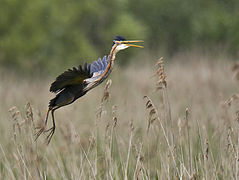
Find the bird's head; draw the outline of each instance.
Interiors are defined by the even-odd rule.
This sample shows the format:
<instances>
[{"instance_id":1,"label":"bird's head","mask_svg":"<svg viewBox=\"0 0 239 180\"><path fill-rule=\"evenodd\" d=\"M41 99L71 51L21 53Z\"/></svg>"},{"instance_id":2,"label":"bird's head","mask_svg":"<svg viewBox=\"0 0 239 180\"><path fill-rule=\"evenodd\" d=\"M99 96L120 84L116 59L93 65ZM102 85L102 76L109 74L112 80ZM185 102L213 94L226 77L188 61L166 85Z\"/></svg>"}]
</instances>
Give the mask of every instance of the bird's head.
<instances>
[{"instance_id":1,"label":"bird's head","mask_svg":"<svg viewBox=\"0 0 239 180\"><path fill-rule=\"evenodd\" d=\"M134 47L143 48L143 46L132 44L130 43L134 43L143 42L142 40L129 40L131 41L126 40L123 36L116 36L113 41L113 45L117 44L115 45L117 45L116 48L116 52L120 51L121 50L125 49L129 47Z\"/></svg>"}]
</instances>

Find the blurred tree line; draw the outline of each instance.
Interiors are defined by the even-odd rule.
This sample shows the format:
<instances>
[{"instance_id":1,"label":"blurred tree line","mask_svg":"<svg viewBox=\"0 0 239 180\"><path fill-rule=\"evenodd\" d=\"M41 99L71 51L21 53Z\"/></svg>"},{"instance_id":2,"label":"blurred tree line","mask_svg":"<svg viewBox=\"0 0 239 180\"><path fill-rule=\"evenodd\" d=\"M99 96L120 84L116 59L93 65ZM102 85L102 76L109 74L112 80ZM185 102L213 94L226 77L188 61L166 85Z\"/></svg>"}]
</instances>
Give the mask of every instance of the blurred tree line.
<instances>
[{"instance_id":1,"label":"blurred tree line","mask_svg":"<svg viewBox=\"0 0 239 180\"><path fill-rule=\"evenodd\" d=\"M46 72L54 71L80 63L87 61L89 62L108 53L112 44L112 38L116 35L122 35L130 39L141 39L145 40L146 49L151 52L156 52L160 49L171 55L176 52L180 51L189 50L193 47L199 47L207 49L211 49L219 47L224 48L228 54L238 56L239 40L239 0L127 0L20 0L0 0L0 66L15 68L21 71L32 72L39 70Z\"/></svg>"}]
</instances>

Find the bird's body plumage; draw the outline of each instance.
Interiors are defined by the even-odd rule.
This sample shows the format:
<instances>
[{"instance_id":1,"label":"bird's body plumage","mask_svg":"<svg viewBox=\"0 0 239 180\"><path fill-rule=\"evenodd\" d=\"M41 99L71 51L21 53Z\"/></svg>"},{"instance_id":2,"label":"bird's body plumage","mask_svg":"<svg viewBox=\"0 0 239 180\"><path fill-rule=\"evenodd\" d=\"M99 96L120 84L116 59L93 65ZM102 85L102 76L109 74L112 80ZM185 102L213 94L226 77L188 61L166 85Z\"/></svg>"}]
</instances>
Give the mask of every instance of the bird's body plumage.
<instances>
[{"instance_id":1,"label":"bird's body plumage","mask_svg":"<svg viewBox=\"0 0 239 180\"><path fill-rule=\"evenodd\" d=\"M113 46L112 47L109 55L99 59L90 64L85 63L83 67L79 64L78 68L74 67L71 69L69 69L58 76L54 82L50 85L50 91L56 93L56 97L50 100L44 127L41 127L36 136L36 140L40 136L42 132L46 132L51 131L47 137L49 143L54 133L55 129L54 111L60 107L68 105L72 103L79 98L87 93L88 91L102 83L110 74L114 65L115 56L118 51L125 49L131 46L136 47L143 47L137 45L127 44L125 43L139 42L143 41L126 41L124 37L120 36L116 36L113 42ZM48 117L50 110L52 114L53 127L48 130L45 129L47 123Z\"/></svg>"},{"instance_id":2,"label":"bird's body plumage","mask_svg":"<svg viewBox=\"0 0 239 180\"><path fill-rule=\"evenodd\" d=\"M92 83L94 82L98 82L94 87L98 85L103 82L104 79L107 78L110 73L110 71L106 76L102 77L101 77L106 70L108 65L109 65L109 56L105 56L101 59L100 57L97 61L95 61L91 64L85 64L83 69L81 65L80 64L78 68L73 67L72 69L69 69L57 77L55 81L51 84L50 91L56 93L57 93L56 97L51 100L49 104L49 108L52 109L61 107L65 105L67 105L73 102L80 97L86 94L90 89L86 89L87 85Z\"/></svg>"}]
</instances>

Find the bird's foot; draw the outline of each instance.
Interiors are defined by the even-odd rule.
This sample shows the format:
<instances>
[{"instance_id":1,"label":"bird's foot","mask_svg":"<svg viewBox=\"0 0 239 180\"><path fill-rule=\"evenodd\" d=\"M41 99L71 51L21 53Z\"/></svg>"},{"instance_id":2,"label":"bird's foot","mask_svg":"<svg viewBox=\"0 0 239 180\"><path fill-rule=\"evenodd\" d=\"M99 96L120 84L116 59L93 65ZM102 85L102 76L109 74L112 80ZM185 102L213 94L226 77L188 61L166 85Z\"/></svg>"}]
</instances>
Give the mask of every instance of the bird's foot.
<instances>
[{"instance_id":1,"label":"bird's foot","mask_svg":"<svg viewBox=\"0 0 239 180\"><path fill-rule=\"evenodd\" d=\"M40 135L44 132L45 132L46 125L45 127L45 125L43 126L34 128L36 129L39 131L35 133L36 139L35 137L35 142L37 140ZM40 130L38 130L38 129L39 129Z\"/></svg>"},{"instance_id":2,"label":"bird's foot","mask_svg":"<svg viewBox=\"0 0 239 180\"><path fill-rule=\"evenodd\" d=\"M46 138L47 144L47 146L50 142L52 137L55 132L55 128L53 125L53 127L46 130L46 126L45 125L41 127L36 127L36 129L39 129L37 133L34 135L36 136L35 141L37 140L39 136L43 133L49 132L49 133Z\"/></svg>"},{"instance_id":3,"label":"bird's foot","mask_svg":"<svg viewBox=\"0 0 239 180\"><path fill-rule=\"evenodd\" d=\"M49 132L49 134L48 134L46 139L47 143L47 146L50 142L52 137L55 132L55 128L53 125L53 127L49 129L44 131L45 132Z\"/></svg>"}]
</instances>

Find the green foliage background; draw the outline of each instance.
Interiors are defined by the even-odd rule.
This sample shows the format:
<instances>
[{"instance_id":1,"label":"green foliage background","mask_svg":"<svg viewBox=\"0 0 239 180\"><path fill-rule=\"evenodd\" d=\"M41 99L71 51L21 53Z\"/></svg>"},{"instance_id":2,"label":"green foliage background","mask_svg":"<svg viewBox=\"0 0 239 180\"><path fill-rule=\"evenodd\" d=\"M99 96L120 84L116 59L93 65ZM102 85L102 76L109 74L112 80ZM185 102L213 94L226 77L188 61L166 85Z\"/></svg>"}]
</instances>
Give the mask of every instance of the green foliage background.
<instances>
[{"instance_id":1,"label":"green foliage background","mask_svg":"<svg viewBox=\"0 0 239 180\"><path fill-rule=\"evenodd\" d=\"M0 0L0 65L4 67L9 67L26 72L30 72L43 71L47 73L84 62L90 62L99 57L107 54L112 44L112 38L116 35L122 35L129 39L141 39L145 40L146 51L156 52L160 49L164 52L171 55L179 51L189 50L196 47L204 49L215 49L219 47L224 49L229 55L238 56L239 40L239 0L233 0L146 0L80 0Z\"/></svg>"}]
</instances>

